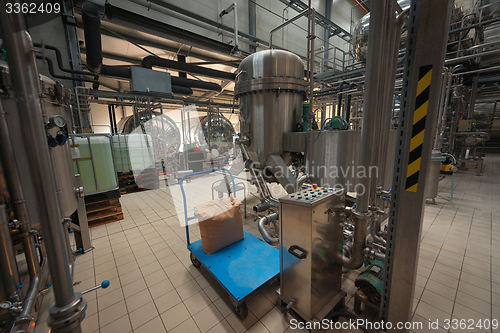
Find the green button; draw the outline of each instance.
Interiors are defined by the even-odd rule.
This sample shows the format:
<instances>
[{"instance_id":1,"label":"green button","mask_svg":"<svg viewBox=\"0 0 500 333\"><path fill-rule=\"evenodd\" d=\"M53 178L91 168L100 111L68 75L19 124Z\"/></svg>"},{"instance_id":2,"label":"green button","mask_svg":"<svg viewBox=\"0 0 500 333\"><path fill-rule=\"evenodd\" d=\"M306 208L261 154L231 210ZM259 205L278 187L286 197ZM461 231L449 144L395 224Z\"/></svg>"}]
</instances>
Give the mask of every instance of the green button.
<instances>
[{"instance_id":1,"label":"green button","mask_svg":"<svg viewBox=\"0 0 500 333\"><path fill-rule=\"evenodd\" d=\"M316 194L313 194L312 197L316 197Z\"/></svg>"},{"instance_id":2,"label":"green button","mask_svg":"<svg viewBox=\"0 0 500 333\"><path fill-rule=\"evenodd\" d=\"M329 190L326 189L324 189L323 192L325 193Z\"/></svg>"},{"instance_id":3,"label":"green button","mask_svg":"<svg viewBox=\"0 0 500 333\"><path fill-rule=\"evenodd\" d=\"M309 197L306 196L305 199L308 200L309 200Z\"/></svg>"},{"instance_id":4,"label":"green button","mask_svg":"<svg viewBox=\"0 0 500 333\"><path fill-rule=\"evenodd\" d=\"M301 199L303 197L300 195L299 194L298 199Z\"/></svg>"}]
</instances>

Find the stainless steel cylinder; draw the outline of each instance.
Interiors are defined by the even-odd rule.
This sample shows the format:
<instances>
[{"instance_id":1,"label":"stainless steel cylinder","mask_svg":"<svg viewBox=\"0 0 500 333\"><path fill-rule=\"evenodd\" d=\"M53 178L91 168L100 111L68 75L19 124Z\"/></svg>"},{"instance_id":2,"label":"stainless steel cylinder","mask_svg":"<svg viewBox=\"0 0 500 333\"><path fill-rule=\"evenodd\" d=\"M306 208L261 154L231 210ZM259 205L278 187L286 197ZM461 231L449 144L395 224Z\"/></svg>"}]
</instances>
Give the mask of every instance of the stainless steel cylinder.
<instances>
[{"instance_id":1,"label":"stainless steel cylinder","mask_svg":"<svg viewBox=\"0 0 500 333\"><path fill-rule=\"evenodd\" d=\"M256 163L255 168L261 168L265 167L267 157L272 154L281 155L287 164L290 160L289 155L283 151L283 134L295 130L297 124L301 122L302 105L307 84L304 78L304 65L298 56L290 52L279 50L267 50L252 54L242 61L238 71L235 88L235 96L239 99L240 135L249 137L250 141L248 148L249 158Z\"/></svg>"},{"instance_id":2,"label":"stainless steel cylinder","mask_svg":"<svg viewBox=\"0 0 500 333\"><path fill-rule=\"evenodd\" d=\"M438 195L439 178L441 166L441 162L439 161L432 160L434 158L438 158L442 156L441 151L437 150L432 150L432 157L430 165L429 172L426 180L425 191L425 199L435 199Z\"/></svg>"},{"instance_id":3,"label":"stainless steel cylinder","mask_svg":"<svg viewBox=\"0 0 500 333\"><path fill-rule=\"evenodd\" d=\"M62 216L70 216L76 209L78 205L75 188L74 173L69 144L65 143L64 145L51 147L49 151L54 169L54 177L56 180L56 191L58 199L60 203ZM51 116L59 115L65 118L65 111L64 107L69 101L71 92L67 88L40 74L40 81L42 89L42 102L43 118L46 124ZM12 133L22 133L26 130L21 126L21 122L17 108L14 91L9 89L7 94L0 95L0 100L6 113L6 120ZM28 164L27 157L19 151L16 154L16 161L23 184L23 188L32 188L32 185L28 178L21 176L28 172ZM26 191L28 212L34 228L39 229L38 214L35 210L36 209L35 198L31 194L34 190ZM0 62L0 72L4 72L8 78L9 69L6 62ZM59 128L53 128L48 131L55 138Z\"/></svg>"}]
</instances>

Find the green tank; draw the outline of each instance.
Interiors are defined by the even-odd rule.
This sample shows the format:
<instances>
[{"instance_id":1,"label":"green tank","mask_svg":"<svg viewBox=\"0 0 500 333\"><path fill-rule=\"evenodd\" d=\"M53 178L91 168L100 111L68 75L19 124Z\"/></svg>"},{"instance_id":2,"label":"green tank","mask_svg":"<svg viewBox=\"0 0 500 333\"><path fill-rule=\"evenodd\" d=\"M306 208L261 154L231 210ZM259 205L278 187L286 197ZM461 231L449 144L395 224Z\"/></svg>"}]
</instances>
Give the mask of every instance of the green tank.
<instances>
[{"instance_id":1,"label":"green tank","mask_svg":"<svg viewBox=\"0 0 500 333\"><path fill-rule=\"evenodd\" d=\"M132 133L130 134L121 134L113 135L112 139L114 158L117 172L141 171L147 169L155 168L155 160L154 151L152 145L152 137L148 134L138 134Z\"/></svg>"},{"instance_id":2,"label":"green tank","mask_svg":"<svg viewBox=\"0 0 500 333\"><path fill-rule=\"evenodd\" d=\"M112 151L111 137L104 135L71 135L71 145L74 169L75 173L80 173L85 195L104 192L118 189L118 183Z\"/></svg>"}]
</instances>

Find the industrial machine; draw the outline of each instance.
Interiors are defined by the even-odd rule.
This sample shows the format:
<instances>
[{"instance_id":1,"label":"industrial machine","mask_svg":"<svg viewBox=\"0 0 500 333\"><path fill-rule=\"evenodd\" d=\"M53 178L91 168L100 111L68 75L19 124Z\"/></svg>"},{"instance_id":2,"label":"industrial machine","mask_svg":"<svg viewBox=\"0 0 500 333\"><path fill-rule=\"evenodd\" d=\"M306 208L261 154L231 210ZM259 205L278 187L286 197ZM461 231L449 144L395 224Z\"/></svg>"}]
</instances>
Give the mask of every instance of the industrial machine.
<instances>
[{"instance_id":1,"label":"industrial machine","mask_svg":"<svg viewBox=\"0 0 500 333\"><path fill-rule=\"evenodd\" d=\"M91 248L80 176L76 178L72 166L67 122L65 116L65 107L69 102L71 92L65 87L44 76L38 76L36 69L28 75L37 97L32 103L38 106L29 108L29 115L24 115L20 111L23 106L16 103L15 96L22 96L22 91L12 89L18 86L14 77L16 67L1 61L0 66L0 113L2 165L0 176L2 187L2 201L0 205L0 214L2 249L0 256L3 283L0 292L1 313L0 318L2 325L16 331L23 329L27 332L35 325L32 313L34 305L41 294L50 291L41 285L42 275L46 267L47 256L51 256L49 261L52 281L57 282L59 288L63 288L66 280L67 291L73 294L73 309L75 316L69 319L59 314L50 319L55 328L78 324L81 319L77 314L83 314L86 302L72 292L71 278L74 258L69 238L70 230L75 233L78 249L83 252ZM16 256L17 251L24 252L29 273L29 285L22 286ZM49 219L44 215L47 211L41 198L54 199L52 215ZM42 166L36 162L41 151L46 153L46 168L35 173L33 169ZM32 130L25 118L33 118L32 124L41 138L30 140ZM25 47L31 42L28 35L18 31L18 37ZM52 183L43 192L39 186L41 179L35 177L44 178ZM77 210L78 222L74 221L70 218ZM34 151L27 146L39 145Z\"/></svg>"},{"instance_id":2,"label":"industrial machine","mask_svg":"<svg viewBox=\"0 0 500 333\"><path fill-rule=\"evenodd\" d=\"M280 267L281 275L279 292L281 300L290 307L303 318L318 321L323 320L336 304L342 301L346 294L341 290L342 272L342 263L336 260L343 247L343 231L342 224L344 220L345 196L342 190L335 190L331 188L317 188L302 190L279 199L280 203Z\"/></svg>"}]
</instances>

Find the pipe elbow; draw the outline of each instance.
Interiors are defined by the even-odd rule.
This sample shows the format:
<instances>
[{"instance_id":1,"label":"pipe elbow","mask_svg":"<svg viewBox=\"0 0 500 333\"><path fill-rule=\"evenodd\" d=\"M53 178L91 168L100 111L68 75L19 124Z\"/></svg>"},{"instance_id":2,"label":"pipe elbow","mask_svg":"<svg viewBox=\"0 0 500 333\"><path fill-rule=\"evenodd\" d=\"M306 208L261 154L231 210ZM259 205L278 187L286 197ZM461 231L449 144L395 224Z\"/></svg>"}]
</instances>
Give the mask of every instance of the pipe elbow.
<instances>
[{"instance_id":1,"label":"pipe elbow","mask_svg":"<svg viewBox=\"0 0 500 333\"><path fill-rule=\"evenodd\" d=\"M146 57L142 59L141 63L141 67L146 68L152 69L156 57L149 55L151 56L146 56Z\"/></svg>"},{"instance_id":2,"label":"pipe elbow","mask_svg":"<svg viewBox=\"0 0 500 333\"><path fill-rule=\"evenodd\" d=\"M258 223L258 227L259 231L263 238L266 242L272 245L275 245L279 243L279 239L280 238L271 236L265 227L268 224L272 222L277 220L279 215L277 212L270 214L264 216L259 219Z\"/></svg>"},{"instance_id":3,"label":"pipe elbow","mask_svg":"<svg viewBox=\"0 0 500 333\"><path fill-rule=\"evenodd\" d=\"M306 181L314 178L313 175L303 175L297 179L297 182L296 191L300 190L303 185Z\"/></svg>"}]
</instances>

